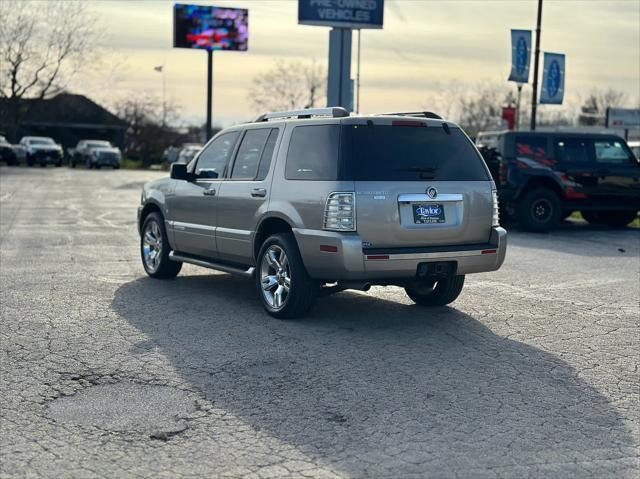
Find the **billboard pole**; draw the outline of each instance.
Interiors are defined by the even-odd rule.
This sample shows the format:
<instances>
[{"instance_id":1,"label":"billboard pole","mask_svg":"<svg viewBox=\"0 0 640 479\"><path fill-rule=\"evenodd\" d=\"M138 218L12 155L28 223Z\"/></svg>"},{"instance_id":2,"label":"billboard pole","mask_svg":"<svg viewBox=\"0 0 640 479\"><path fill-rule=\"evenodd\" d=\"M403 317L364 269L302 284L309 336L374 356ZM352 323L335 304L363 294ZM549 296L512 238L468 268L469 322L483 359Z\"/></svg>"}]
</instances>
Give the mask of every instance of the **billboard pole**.
<instances>
[{"instance_id":1,"label":"billboard pole","mask_svg":"<svg viewBox=\"0 0 640 479\"><path fill-rule=\"evenodd\" d=\"M327 106L340 106L350 111L354 108L351 106L353 103L352 92L350 88L350 74L352 42L352 30L349 28L335 27L330 30L329 41L328 82L327 93Z\"/></svg>"},{"instance_id":2,"label":"billboard pole","mask_svg":"<svg viewBox=\"0 0 640 479\"><path fill-rule=\"evenodd\" d=\"M534 69L533 88L531 110L531 122L530 127L533 132L536 128L536 115L538 96L538 77L539 65L540 43L541 34L542 0L538 0L536 35L536 39L534 63Z\"/></svg>"},{"instance_id":3,"label":"billboard pole","mask_svg":"<svg viewBox=\"0 0 640 479\"><path fill-rule=\"evenodd\" d=\"M361 44L361 29L358 29L358 39L357 62L357 66L356 87L356 91L357 95L356 100L356 113L360 113L360 66Z\"/></svg>"},{"instance_id":4,"label":"billboard pole","mask_svg":"<svg viewBox=\"0 0 640 479\"><path fill-rule=\"evenodd\" d=\"M206 131L206 142L210 139L212 135L212 95L213 73L213 50L207 50L207 105L206 112L207 110Z\"/></svg>"}]
</instances>

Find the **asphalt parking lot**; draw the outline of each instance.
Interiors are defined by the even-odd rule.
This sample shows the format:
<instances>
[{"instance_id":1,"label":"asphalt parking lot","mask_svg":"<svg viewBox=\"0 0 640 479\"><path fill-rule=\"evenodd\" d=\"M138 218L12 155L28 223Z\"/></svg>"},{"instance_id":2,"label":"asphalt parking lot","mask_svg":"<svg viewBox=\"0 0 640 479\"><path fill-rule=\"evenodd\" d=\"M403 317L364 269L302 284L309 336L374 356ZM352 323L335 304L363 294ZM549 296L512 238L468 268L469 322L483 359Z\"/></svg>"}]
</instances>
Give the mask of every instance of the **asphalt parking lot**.
<instances>
[{"instance_id":1,"label":"asphalt parking lot","mask_svg":"<svg viewBox=\"0 0 640 479\"><path fill-rule=\"evenodd\" d=\"M533 235L513 230L504 268L494 273L468 276L466 288L453 307L427 310L412 305L401 289L374 288L367 293L344 292L321 300L306 320L285 322L269 318L262 310L250 281L186 265L175 281L147 279L140 264L135 219L141 184L162 172L7 168L0 168L1 297L0 346L0 477L316 477L320 478L527 477L638 477L640 442L639 356L640 230L611 231L574 220L548 235Z\"/></svg>"}]
</instances>

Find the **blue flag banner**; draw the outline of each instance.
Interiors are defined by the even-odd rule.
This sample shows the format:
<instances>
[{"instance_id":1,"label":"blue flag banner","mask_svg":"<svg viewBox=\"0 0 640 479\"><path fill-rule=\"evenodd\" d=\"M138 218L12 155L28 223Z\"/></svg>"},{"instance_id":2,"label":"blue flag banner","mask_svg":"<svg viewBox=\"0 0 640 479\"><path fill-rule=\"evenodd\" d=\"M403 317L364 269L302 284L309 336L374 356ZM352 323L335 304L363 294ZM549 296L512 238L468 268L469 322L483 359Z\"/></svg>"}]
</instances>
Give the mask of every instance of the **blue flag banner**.
<instances>
[{"instance_id":1,"label":"blue flag banner","mask_svg":"<svg viewBox=\"0 0 640 479\"><path fill-rule=\"evenodd\" d=\"M540 99L540 104L562 104L564 95L565 75L565 55L545 52L544 55L544 65L543 76Z\"/></svg>"},{"instance_id":2,"label":"blue flag banner","mask_svg":"<svg viewBox=\"0 0 640 479\"><path fill-rule=\"evenodd\" d=\"M521 30L511 29L512 51L512 66L511 73L508 80L520 83L528 83L530 66L532 33L530 30Z\"/></svg>"}]
</instances>

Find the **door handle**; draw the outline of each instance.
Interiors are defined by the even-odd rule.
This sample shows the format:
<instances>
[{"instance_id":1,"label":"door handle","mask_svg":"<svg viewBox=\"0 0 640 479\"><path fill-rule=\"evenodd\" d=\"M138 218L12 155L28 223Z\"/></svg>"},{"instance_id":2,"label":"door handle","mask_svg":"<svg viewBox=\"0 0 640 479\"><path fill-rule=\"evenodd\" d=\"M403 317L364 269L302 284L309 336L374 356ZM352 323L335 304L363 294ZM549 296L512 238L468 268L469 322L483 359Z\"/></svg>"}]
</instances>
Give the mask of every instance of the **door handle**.
<instances>
[{"instance_id":1,"label":"door handle","mask_svg":"<svg viewBox=\"0 0 640 479\"><path fill-rule=\"evenodd\" d=\"M262 188L254 188L251 192L251 196L254 197L266 197L267 192L266 189Z\"/></svg>"},{"instance_id":2,"label":"door handle","mask_svg":"<svg viewBox=\"0 0 640 479\"><path fill-rule=\"evenodd\" d=\"M215 196L216 192L216 189L214 188L203 189L203 195L210 196Z\"/></svg>"}]
</instances>

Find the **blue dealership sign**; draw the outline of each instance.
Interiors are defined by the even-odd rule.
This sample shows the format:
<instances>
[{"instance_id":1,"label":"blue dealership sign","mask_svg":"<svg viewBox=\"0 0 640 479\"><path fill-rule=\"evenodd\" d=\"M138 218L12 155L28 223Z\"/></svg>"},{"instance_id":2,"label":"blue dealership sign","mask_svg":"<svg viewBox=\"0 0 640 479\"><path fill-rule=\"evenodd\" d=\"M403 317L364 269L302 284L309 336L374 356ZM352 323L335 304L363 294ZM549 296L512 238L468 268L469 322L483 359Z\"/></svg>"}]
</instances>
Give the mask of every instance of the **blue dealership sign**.
<instances>
[{"instance_id":1,"label":"blue dealership sign","mask_svg":"<svg viewBox=\"0 0 640 479\"><path fill-rule=\"evenodd\" d=\"M508 80L520 83L528 83L530 65L532 32L529 30L521 30L511 29L512 49L512 66L511 73Z\"/></svg>"},{"instance_id":2,"label":"blue dealership sign","mask_svg":"<svg viewBox=\"0 0 640 479\"><path fill-rule=\"evenodd\" d=\"M564 95L565 75L565 55L545 52L544 55L544 65L542 85L540 99L540 104L562 104Z\"/></svg>"},{"instance_id":3,"label":"blue dealership sign","mask_svg":"<svg viewBox=\"0 0 640 479\"><path fill-rule=\"evenodd\" d=\"M327 26L357 29L381 29L383 25L384 0L299 0L298 11L298 20L299 24Z\"/></svg>"}]
</instances>

